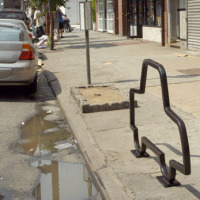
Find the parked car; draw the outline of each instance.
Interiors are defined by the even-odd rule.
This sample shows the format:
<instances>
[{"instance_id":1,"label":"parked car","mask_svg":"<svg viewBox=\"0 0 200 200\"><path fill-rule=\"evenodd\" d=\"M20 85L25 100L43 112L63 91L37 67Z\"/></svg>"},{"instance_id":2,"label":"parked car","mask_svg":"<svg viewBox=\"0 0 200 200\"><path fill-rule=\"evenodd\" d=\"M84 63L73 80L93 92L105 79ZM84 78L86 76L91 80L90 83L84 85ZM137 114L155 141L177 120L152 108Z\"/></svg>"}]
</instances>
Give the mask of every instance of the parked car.
<instances>
[{"instance_id":1,"label":"parked car","mask_svg":"<svg viewBox=\"0 0 200 200\"><path fill-rule=\"evenodd\" d=\"M33 39L33 35L32 32L29 31L26 25L22 20L10 19L0 19L0 23L10 23L15 24L21 27L28 32L29 35L31 39Z\"/></svg>"},{"instance_id":2,"label":"parked car","mask_svg":"<svg viewBox=\"0 0 200 200\"><path fill-rule=\"evenodd\" d=\"M0 86L7 86L11 85L16 86L23 86L27 88L31 93L37 92L37 77L38 57L38 53L29 36L26 30L22 29L21 27L14 24L4 23L0 23Z\"/></svg>"},{"instance_id":3,"label":"parked car","mask_svg":"<svg viewBox=\"0 0 200 200\"><path fill-rule=\"evenodd\" d=\"M24 21L24 22L28 27L29 25L29 19L24 11L19 9L1 9L0 12L0 19L16 19Z\"/></svg>"}]
</instances>

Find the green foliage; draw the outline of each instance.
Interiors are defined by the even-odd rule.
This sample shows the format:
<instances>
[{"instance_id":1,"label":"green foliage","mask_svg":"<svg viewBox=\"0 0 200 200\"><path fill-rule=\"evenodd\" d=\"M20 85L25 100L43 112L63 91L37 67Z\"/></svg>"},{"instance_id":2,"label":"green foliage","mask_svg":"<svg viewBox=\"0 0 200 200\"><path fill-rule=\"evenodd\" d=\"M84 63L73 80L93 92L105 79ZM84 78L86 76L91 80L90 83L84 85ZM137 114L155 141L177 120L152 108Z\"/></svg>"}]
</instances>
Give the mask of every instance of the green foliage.
<instances>
[{"instance_id":1,"label":"green foliage","mask_svg":"<svg viewBox=\"0 0 200 200\"><path fill-rule=\"evenodd\" d=\"M51 36L49 36L47 42L47 46L50 47L51 47L51 45L52 41Z\"/></svg>"},{"instance_id":2,"label":"green foliage","mask_svg":"<svg viewBox=\"0 0 200 200\"><path fill-rule=\"evenodd\" d=\"M93 22L96 22L96 0L92 0L92 16Z\"/></svg>"},{"instance_id":3,"label":"green foliage","mask_svg":"<svg viewBox=\"0 0 200 200\"><path fill-rule=\"evenodd\" d=\"M51 8L52 11L56 11L56 7L59 6L64 6L65 8L65 0L49 0ZM45 5L48 5L48 0L32 0L30 3L31 6L33 7L40 8Z\"/></svg>"}]
</instances>

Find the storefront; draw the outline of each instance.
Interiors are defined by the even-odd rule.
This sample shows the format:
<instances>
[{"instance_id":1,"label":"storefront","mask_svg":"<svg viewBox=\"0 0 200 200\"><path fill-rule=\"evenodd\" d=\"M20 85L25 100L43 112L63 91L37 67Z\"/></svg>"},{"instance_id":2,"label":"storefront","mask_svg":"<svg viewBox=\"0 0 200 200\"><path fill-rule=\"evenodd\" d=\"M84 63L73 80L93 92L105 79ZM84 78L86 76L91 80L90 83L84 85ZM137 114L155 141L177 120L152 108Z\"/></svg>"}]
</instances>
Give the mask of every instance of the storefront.
<instances>
[{"instance_id":1,"label":"storefront","mask_svg":"<svg viewBox=\"0 0 200 200\"><path fill-rule=\"evenodd\" d=\"M168 41L171 46L175 46L183 49L187 49L187 29L186 4L186 0L168 0Z\"/></svg>"},{"instance_id":2,"label":"storefront","mask_svg":"<svg viewBox=\"0 0 200 200\"><path fill-rule=\"evenodd\" d=\"M162 30L163 30L162 23L162 19L164 22L164 14L163 16L164 10L164 0L128 0L127 8L128 32L128 37L135 38L133 37L138 37L142 38L146 40L158 42L162 43L164 39L163 37Z\"/></svg>"},{"instance_id":3,"label":"storefront","mask_svg":"<svg viewBox=\"0 0 200 200\"><path fill-rule=\"evenodd\" d=\"M107 31L108 33L112 33L114 32L114 28L113 11L113 0L97 0L98 21L98 31Z\"/></svg>"}]
</instances>

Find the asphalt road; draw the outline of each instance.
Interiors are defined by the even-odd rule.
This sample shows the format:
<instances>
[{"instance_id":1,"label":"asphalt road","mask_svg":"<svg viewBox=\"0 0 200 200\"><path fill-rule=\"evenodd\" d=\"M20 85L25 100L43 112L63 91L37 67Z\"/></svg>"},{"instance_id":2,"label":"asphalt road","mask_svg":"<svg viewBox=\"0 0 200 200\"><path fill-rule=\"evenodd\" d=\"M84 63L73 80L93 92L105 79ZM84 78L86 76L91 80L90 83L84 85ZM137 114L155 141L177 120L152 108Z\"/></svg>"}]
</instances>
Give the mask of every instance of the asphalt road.
<instances>
[{"instance_id":1,"label":"asphalt road","mask_svg":"<svg viewBox=\"0 0 200 200\"><path fill-rule=\"evenodd\" d=\"M76 146L76 143L65 120L51 88L50 88L42 70L38 70L38 89L37 94L31 95L21 88L5 87L7 88L0 88L0 137L1 135L0 145L0 200L18 200L61 199L87 199L101 200L100 194L96 189L89 174L87 173L86 164L82 156ZM53 185L45 191L47 185ZM53 179L47 177L55 177Z\"/></svg>"},{"instance_id":2,"label":"asphalt road","mask_svg":"<svg viewBox=\"0 0 200 200\"><path fill-rule=\"evenodd\" d=\"M35 168L31 167L30 164L32 162L33 158L28 155L23 149L19 143L21 139L21 128L26 121L38 113L38 105L47 101L55 101L55 97L46 80L42 71L38 70L38 91L36 95L31 95L22 89L10 87L6 88L0 88L0 137L1 135L0 144L0 199L16 199L25 200L33 199L31 192L39 180L40 176L40 172Z\"/></svg>"}]
</instances>

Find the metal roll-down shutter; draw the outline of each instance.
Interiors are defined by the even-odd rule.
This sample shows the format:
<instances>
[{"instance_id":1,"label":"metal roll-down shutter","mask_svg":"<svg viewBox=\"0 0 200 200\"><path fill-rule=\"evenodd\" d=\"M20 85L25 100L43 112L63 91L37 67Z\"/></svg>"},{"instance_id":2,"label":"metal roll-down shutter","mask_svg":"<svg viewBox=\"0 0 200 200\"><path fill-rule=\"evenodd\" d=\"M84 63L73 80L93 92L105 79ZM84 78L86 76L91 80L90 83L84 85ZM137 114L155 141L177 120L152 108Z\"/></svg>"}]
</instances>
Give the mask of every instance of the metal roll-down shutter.
<instances>
[{"instance_id":1,"label":"metal roll-down shutter","mask_svg":"<svg viewBox=\"0 0 200 200\"><path fill-rule=\"evenodd\" d=\"M188 49L191 50L195 50L200 51L200 0L188 0L187 10L188 26Z\"/></svg>"}]
</instances>

